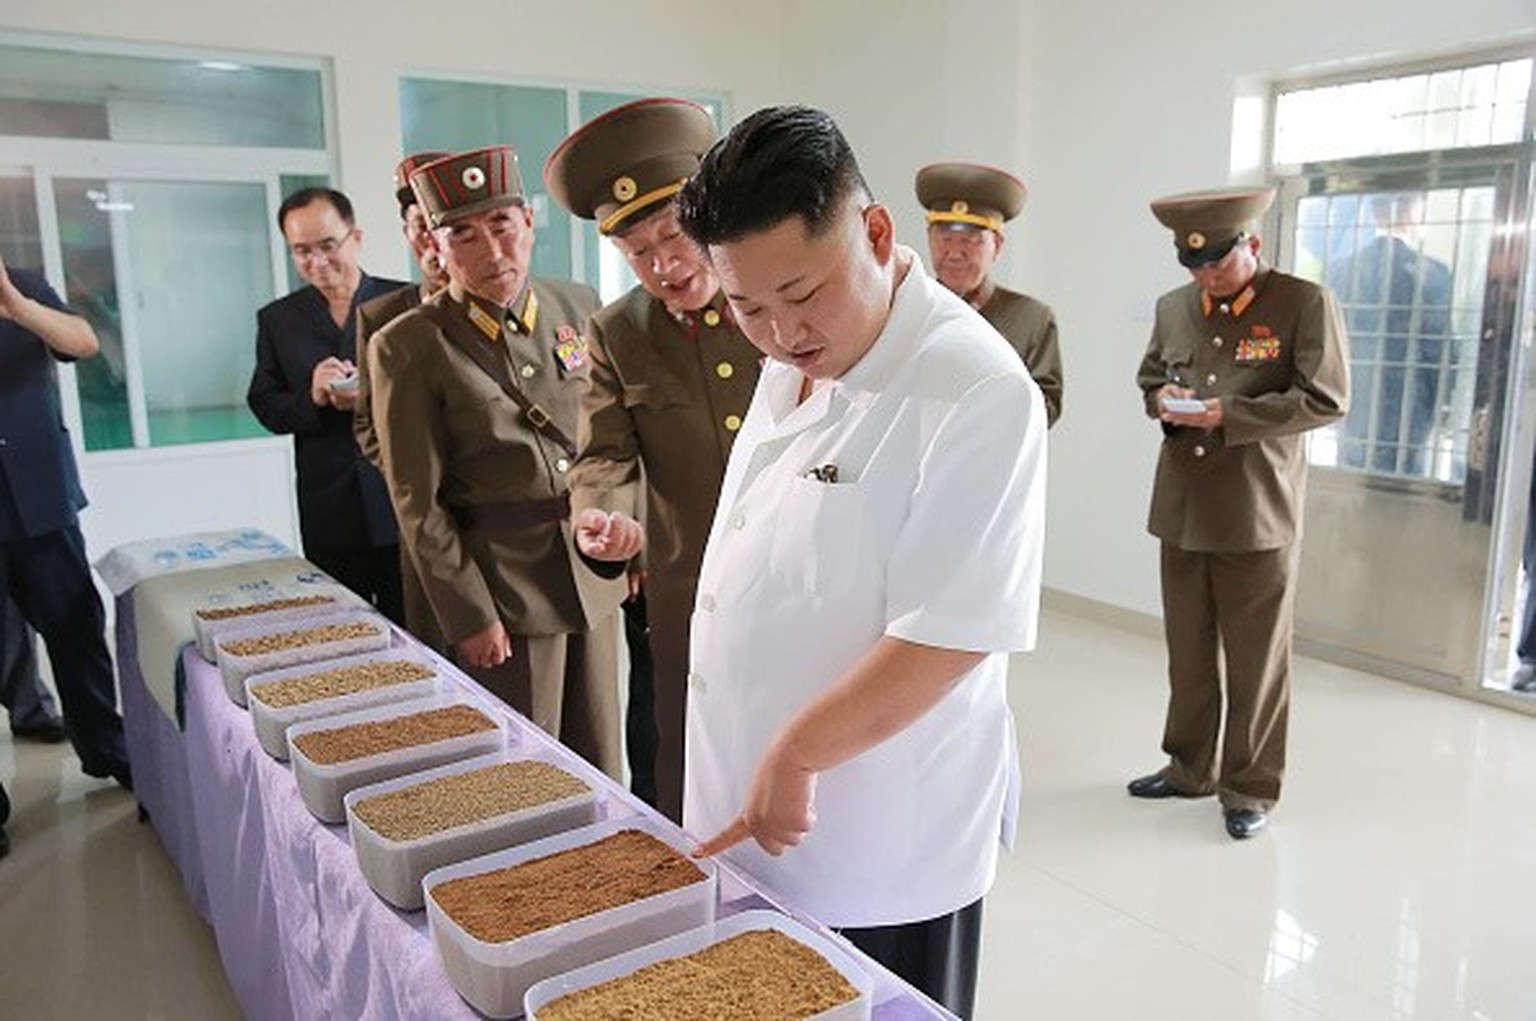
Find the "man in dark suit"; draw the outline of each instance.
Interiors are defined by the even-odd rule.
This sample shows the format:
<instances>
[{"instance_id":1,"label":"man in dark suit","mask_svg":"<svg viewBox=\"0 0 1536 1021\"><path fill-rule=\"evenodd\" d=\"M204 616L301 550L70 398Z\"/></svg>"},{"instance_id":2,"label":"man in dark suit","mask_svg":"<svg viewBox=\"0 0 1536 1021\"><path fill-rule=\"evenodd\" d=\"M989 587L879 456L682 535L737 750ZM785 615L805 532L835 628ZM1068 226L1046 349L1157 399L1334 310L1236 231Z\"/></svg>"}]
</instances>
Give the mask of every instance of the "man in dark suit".
<instances>
[{"instance_id":1,"label":"man in dark suit","mask_svg":"<svg viewBox=\"0 0 1536 1021\"><path fill-rule=\"evenodd\" d=\"M362 238L348 197L330 188L312 188L291 194L280 206L277 220L299 273L309 285L265 306L257 313L256 365L248 392L248 404L259 421L272 432L295 436L300 527L306 557L397 622L403 620L398 537L388 494L378 470L364 458L353 436L352 413L356 390L354 321L357 305L409 284L370 276L361 271L357 257Z\"/></svg>"},{"instance_id":2,"label":"man in dark suit","mask_svg":"<svg viewBox=\"0 0 1536 1021\"><path fill-rule=\"evenodd\" d=\"M113 666L104 637L105 613L92 579L77 515L86 503L59 407L53 361L95 356L99 341L87 321L69 312L42 276L24 271L9 272L0 265L0 458L0 582L10 599L0 599L0 634L13 604L45 640L63 705L68 733L87 775L113 778L130 789L132 780L125 749L121 719L116 710ZM9 799L0 791L0 827L9 811ZM0 828L0 854L9 848L8 840Z\"/></svg>"},{"instance_id":3,"label":"man in dark suit","mask_svg":"<svg viewBox=\"0 0 1536 1021\"><path fill-rule=\"evenodd\" d=\"M1348 467L1419 478L1434 477L1433 430L1441 423L1455 383L1457 355L1450 332L1452 277L1446 264L1423 252L1417 233L1423 221L1422 196L1415 193L1375 194L1366 201L1375 236L1329 266L1327 283L1342 303L1350 338L1356 386L1365 397L1352 407L1344 423L1339 463Z\"/></svg>"}]
</instances>

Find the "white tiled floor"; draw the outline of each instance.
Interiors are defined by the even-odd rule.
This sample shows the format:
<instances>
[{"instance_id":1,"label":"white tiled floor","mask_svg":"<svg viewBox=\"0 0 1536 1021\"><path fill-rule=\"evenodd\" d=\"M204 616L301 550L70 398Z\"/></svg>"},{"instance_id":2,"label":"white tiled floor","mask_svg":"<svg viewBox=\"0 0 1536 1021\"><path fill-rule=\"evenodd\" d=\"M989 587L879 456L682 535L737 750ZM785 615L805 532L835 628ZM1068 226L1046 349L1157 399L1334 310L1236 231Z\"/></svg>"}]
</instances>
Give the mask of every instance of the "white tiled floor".
<instances>
[{"instance_id":1,"label":"white tiled floor","mask_svg":"<svg viewBox=\"0 0 1536 1021\"><path fill-rule=\"evenodd\" d=\"M1025 764L1024 828L988 902L978 1018L984 1021L1375 1021L1381 1019L1524 1021L1536 1020L1536 719L1311 661L1298 660L1286 791L1268 832L1244 844L1226 838L1214 801L1137 802L1124 795L1123 781L1157 766L1164 689L1161 643L1055 611L1044 621L1041 650L1016 662L1012 686ZM12 855L0 864L0 1017L31 1020L99 1016L208 1021L237 1017L211 935L191 911L151 829L136 822L132 798L109 783L84 778L69 751L0 739L0 774L13 794Z\"/></svg>"}]
</instances>

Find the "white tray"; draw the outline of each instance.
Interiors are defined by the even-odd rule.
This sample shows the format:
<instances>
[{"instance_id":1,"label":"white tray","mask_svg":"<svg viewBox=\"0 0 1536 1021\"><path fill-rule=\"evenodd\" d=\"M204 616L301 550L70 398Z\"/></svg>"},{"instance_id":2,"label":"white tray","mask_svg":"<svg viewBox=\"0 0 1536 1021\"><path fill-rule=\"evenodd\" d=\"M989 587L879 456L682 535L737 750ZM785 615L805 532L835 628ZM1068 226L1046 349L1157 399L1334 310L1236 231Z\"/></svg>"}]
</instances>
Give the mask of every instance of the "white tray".
<instances>
[{"instance_id":1,"label":"white tray","mask_svg":"<svg viewBox=\"0 0 1536 1021\"><path fill-rule=\"evenodd\" d=\"M286 599L314 596L329 596L332 602L253 612L234 617L206 620L194 610L192 617L197 649L200 655L210 663L218 662L215 644L218 637L231 632L307 620L337 613L366 609L366 605L350 591L335 585L325 585L308 592L268 592L263 594L271 597L255 605ZM238 602L225 606L204 605L196 609L225 609L240 606Z\"/></svg>"},{"instance_id":2,"label":"white tray","mask_svg":"<svg viewBox=\"0 0 1536 1021\"><path fill-rule=\"evenodd\" d=\"M355 789L343 798L350 838L362 873L379 897L404 911L423 908L422 878L434 869L595 823L600 801L596 780L575 768L553 749L530 748L516 752L499 752ZM543 762L559 767L589 786L585 793L444 830L411 840L397 841L381 835L357 818L355 806L364 800L440 778L518 760Z\"/></svg>"},{"instance_id":3,"label":"white tray","mask_svg":"<svg viewBox=\"0 0 1536 1021\"><path fill-rule=\"evenodd\" d=\"M371 706L431 696L438 691L438 668L422 654L403 648L340 658L251 675L245 679L246 701L258 741L268 754L279 760L287 760L289 753L286 737L288 728L297 723ZM433 675L420 680L373 688L347 695L320 699L278 708L270 707L250 693L260 685L351 666L394 661L416 662L433 670Z\"/></svg>"},{"instance_id":4,"label":"white tray","mask_svg":"<svg viewBox=\"0 0 1536 1021\"><path fill-rule=\"evenodd\" d=\"M298 665L385 649L391 644L393 631L389 621L376 613L351 611L345 613L327 614L312 623L304 621L273 623L231 630L220 634L215 641L217 661L227 694L237 705L246 706L245 679L250 676ZM242 656L229 653L225 647L239 640L354 622L364 621L377 625L379 634Z\"/></svg>"},{"instance_id":5,"label":"white tray","mask_svg":"<svg viewBox=\"0 0 1536 1021\"><path fill-rule=\"evenodd\" d=\"M485 873L595 842L627 828L645 831L687 856L694 844L687 836L663 820L635 816L601 823L429 872L423 880L428 919L435 946L452 985L471 1006L494 1019L521 1016L525 993L538 981L711 922L715 909L716 871L712 860L695 860L705 877L694 884L580 918L503 943L486 943L470 935L439 908L430 891L444 881Z\"/></svg>"},{"instance_id":6,"label":"white tray","mask_svg":"<svg viewBox=\"0 0 1536 1021\"><path fill-rule=\"evenodd\" d=\"M813 1016L813 1021L869 1021L872 1009L873 980L845 951L823 935L778 912L753 909L536 983L526 992L524 1004L527 1021L538 1021L538 1012L550 1003L566 995L625 976L654 963L691 954L741 933L765 929L777 930L817 952L858 991L859 997Z\"/></svg>"},{"instance_id":7,"label":"white tray","mask_svg":"<svg viewBox=\"0 0 1536 1021\"><path fill-rule=\"evenodd\" d=\"M317 818L328 823L341 823L345 818L344 795L359 787L505 748L508 737L504 715L461 694L442 693L431 697L380 705L292 725L288 730L289 755L302 801ZM334 729L357 723L385 720L462 703L485 713L497 724L491 729L436 742L327 765L314 763L296 746L295 739L311 732Z\"/></svg>"}]
</instances>

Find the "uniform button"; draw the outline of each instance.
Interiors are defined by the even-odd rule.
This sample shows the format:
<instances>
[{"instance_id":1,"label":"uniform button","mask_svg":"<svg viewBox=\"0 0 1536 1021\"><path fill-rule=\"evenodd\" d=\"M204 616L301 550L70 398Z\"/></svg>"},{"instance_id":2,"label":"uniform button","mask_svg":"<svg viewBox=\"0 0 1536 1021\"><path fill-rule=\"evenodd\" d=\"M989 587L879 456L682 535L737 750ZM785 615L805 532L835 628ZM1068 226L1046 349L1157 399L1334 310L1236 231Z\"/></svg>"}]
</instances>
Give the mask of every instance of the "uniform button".
<instances>
[{"instance_id":1,"label":"uniform button","mask_svg":"<svg viewBox=\"0 0 1536 1021\"><path fill-rule=\"evenodd\" d=\"M744 513L739 512L730 519L731 527L736 530L740 530L744 528L746 523L746 517Z\"/></svg>"},{"instance_id":2,"label":"uniform button","mask_svg":"<svg viewBox=\"0 0 1536 1021\"><path fill-rule=\"evenodd\" d=\"M717 326L721 320L720 314L715 309L709 309L704 312L702 319L706 325L712 327Z\"/></svg>"},{"instance_id":3,"label":"uniform button","mask_svg":"<svg viewBox=\"0 0 1536 1021\"><path fill-rule=\"evenodd\" d=\"M742 424L742 419L734 414L726 416L724 420L724 426L728 431L733 432L738 431Z\"/></svg>"},{"instance_id":4,"label":"uniform button","mask_svg":"<svg viewBox=\"0 0 1536 1021\"><path fill-rule=\"evenodd\" d=\"M1229 314L1231 310L1230 304L1226 303L1222 303L1218 306L1220 312L1224 314Z\"/></svg>"},{"instance_id":5,"label":"uniform button","mask_svg":"<svg viewBox=\"0 0 1536 1021\"><path fill-rule=\"evenodd\" d=\"M1215 347L1221 347L1223 343L1223 338L1219 336L1213 338L1212 342Z\"/></svg>"},{"instance_id":6,"label":"uniform button","mask_svg":"<svg viewBox=\"0 0 1536 1021\"><path fill-rule=\"evenodd\" d=\"M556 470L563 473L567 471L570 466L569 462L566 458L562 457L556 460L555 465Z\"/></svg>"},{"instance_id":7,"label":"uniform button","mask_svg":"<svg viewBox=\"0 0 1536 1021\"><path fill-rule=\"evenodd\" d=\"M699 596L699 608L706 612L714 612L716 605L716 601L712 595L706 593Z\"/></svg>"},{"instance_id":8,"label":"uniform button","mask_svg":"<svg viewBox=\"0 0 1536 1021\"><path fill-rule=\"evenodd\" d=\"M1217 375L1214 373L1210 373L1206 378L1206 385L1214 385L1217 381Z\"/></svg>"},{"instance_id":9,"label":"uniform button","mask_svg":"<svg viewBox=\"0 0 1536 1021\"><path fill-rule=\"evenodd\" d=\"M723 361L717 364L716 369L717 376L722 379L730 379L734 373L734 366L729 362Z\"/></svg>"},{"instance_id":10,"label":"uniform button","mask_svg":"<svg viewBox=\"0 0 1536 1021\"><path fill-rule=\"evenodd\" d=\"M702 692L706 690L706 686L702 677L696 672L689 672L687 679L689 686L697 691Z\"/></svg>"},{"instance_id":11,"label":"uniform button","mask_svg":"<svg viewBox=\"0 0 1536 1021\"><path fill-rule=\"evenodd\" d=\"M1206 453L1206 448L1202 445L1198 445L1193 448L1193 454L1198 458L1204 457Z\"/></svg>"},{"instance_id":12,"label":"uniform button","mask_svg":"<svg viewBox=\"0 0 1536 1021\"><path fill-rule=\"evenodd\" d=\"M531 378L536 374L537 370L535 366L531 364L525 364L520 368L520 373L523 378Z\"/></svg>"}]
</instances>

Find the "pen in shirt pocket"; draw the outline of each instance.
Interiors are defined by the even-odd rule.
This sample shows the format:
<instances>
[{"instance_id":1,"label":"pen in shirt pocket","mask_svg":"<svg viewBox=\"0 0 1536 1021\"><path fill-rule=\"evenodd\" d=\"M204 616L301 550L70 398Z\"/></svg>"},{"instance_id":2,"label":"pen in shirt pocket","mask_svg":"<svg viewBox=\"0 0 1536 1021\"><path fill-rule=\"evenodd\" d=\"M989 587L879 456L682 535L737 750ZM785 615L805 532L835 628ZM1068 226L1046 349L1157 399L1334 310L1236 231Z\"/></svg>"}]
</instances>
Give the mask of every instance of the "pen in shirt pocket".
<instances>
[{"instance_id":1,"label":"pen in shirt pocket","mask_svg":"<svg viewBox=\"0 0 1536 1021\"><path fill-rule=\"evenodd\" d=\"M806 474L806 478L830 484L837 483L839 474L837 466L831 463L810 469Z\"/></svg>"}]
</instances>

